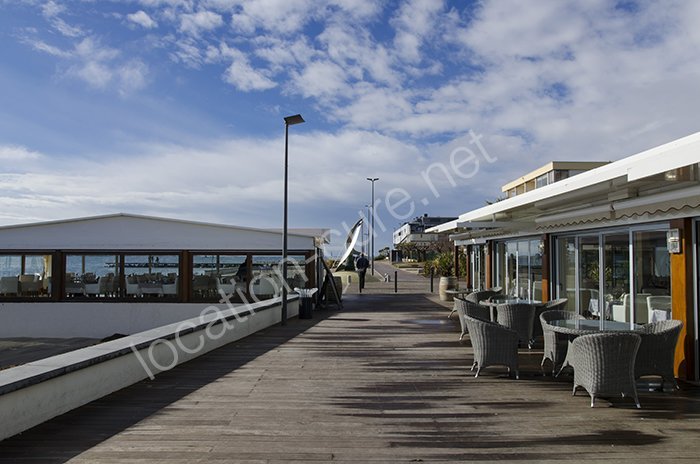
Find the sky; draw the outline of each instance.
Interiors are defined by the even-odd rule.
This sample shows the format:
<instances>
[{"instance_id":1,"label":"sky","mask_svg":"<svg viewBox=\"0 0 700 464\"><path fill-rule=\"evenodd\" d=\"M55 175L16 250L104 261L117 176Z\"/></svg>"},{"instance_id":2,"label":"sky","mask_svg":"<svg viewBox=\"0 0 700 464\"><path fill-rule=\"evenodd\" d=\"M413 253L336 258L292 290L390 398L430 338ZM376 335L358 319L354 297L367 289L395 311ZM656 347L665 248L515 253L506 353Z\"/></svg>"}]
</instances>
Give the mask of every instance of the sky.
<instances>
[{"instance_id":1,"label":"sky","mask_svg":"<svg viewBox=\"0 0 700 464\"><path fill-rule=\"evenodd\" d=\"M300 113L307 122L289 127L289 226L332 228L336 244L372 201L370 177L375 178L375 250L391 244L391 232L416 215L456 216L502 196L500 186L552 160L617 160L698 131L700 95L700 2L692 0L642 1L588 1L293 0L0 0L0 225L62 219L122 212L255 227L281 228L283 215L284 117Z\"/></svg>"}]
</instances>

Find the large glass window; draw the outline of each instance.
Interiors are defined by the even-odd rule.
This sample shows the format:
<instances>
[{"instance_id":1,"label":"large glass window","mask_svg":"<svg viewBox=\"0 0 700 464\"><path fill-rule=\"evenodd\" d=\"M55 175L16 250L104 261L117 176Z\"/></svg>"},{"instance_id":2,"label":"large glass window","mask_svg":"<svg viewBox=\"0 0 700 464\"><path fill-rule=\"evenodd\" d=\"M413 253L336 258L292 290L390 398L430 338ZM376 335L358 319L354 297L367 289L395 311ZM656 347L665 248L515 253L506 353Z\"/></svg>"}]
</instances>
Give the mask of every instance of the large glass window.
<instances>
[{"instance_id":1,"label":"large glass window","mask_svg":"<svg viewBox=\"0 0 700 464\"><path fill-rule=\"evenodd\" d=\"M71 299L88 297L97 298L111 298L119 296L119 256L112 254L90 254L86 255L80 254L67 254L66 261L64 285L64 296Z\"/></svg>"},{"instance_id":2,"label":"large glass window","mask_svg":"<svg viewBox=\"0 0 700 464\"><path fill-rule=\"evenodd\" d=\"M634 276L635 297L634 302L634 322L639 323L647 323L671 318L670 267L670 256L667 248L666 237L666 231L639 231L633 233L635 271Z\"/></svg>"},{"instance_id":3,"label":"large glass window","mask_svg":"<svg viewBox=\"0 0 700 464\"><path fill-rule=\"evenodd\" d=\"M626 322L630 322L630 283L629 278L630 274L629 251L629 233L607 234L603 236L604 244L604 267L602 271L604 295L602 306L605 311L605 319Z\"/></svg>"},{"instance_id":4,"label":"large glass window","mask_svg":"<svg viewBox=\"0 0 700 464\"><path fill-rule=\"evenodd\" d=\"M557 265L556 280L558 296L569 298L569 310L577 309L581 314L589 318L641 323L670 318L670 262L666 245L666 230L633 230L603 232L593 234L556 238ZM577 283L576 289L572 285L573 281Z\"/></svg>"},{"instance_id":5,"label":"large glass window","mask_svg":"<svg viewBox=\"0 0 700 464\"><path fill-rule=\"evenodd\" d=\"M516 240L496 244L496 256L495 260L497 267L496 273L497 277L497 285L503 287L503 291L510 296L527 299L542 300L542 265L543 243L541 239L527 239L523 240Z\"/></svg>"},{"instance_id":6,"label":"large glass window","mask_svg":"<svg viewBox=\"0 0 700 464\"><path fill-rule=\"evenodd\" d=\"M167 298L176 299L179 293L179 255L157 254L137 255L124 255L125 293L126 298Z\"/></svg>"},{"instance_id":7,"label":"large glass window","mask_svg":"<svg viewBox=\"0 0 700 464\"><path fill-rule=\"evenodd\" d=\"M211 255L193 255L192 297L196 300L221 300L225 298L232 302L242 302L242 295L247 289L248 275L245 255L223 255L213 254Z\"/></svg>"},{"instance_id":8,"label":"large glass window","mask_svg":"<svg viewBox=\"0 0 700 464\"><path fill-rule=\"evenodd\" d=\"M0 255L0 296L11 297L50 297L52 289L52 256L40 254L20 254L16 255Z\"/></svg>"},{"instance_id":9,"label":"large glass window","mask_svg":"<svg viewBox=\"0 0 700 464\"><path fill-rule=\"evenodd\" d=\"M486 259L486 247L483 245L472 245L470 248L470 265L471 263L470 276L471 280L470 285L474 291L485 289L486 265L485 267Z\"/></svg>"},{"instance_id":10,"label":"large glass window","mask_svg":"<svg viewBox=\"0 0 700 464\"><path fill-rule=\"evenodd\" d=\"M262 300L282 295L282 256L276 255L253 255L251 264L252 270L251 280L248 287L249 293L254 301ZM300 255L289 255L287 262L287 280L288 290L292 292L295 287L303 288L306 286L305 257Z\"/></svg>"}]
</instances>

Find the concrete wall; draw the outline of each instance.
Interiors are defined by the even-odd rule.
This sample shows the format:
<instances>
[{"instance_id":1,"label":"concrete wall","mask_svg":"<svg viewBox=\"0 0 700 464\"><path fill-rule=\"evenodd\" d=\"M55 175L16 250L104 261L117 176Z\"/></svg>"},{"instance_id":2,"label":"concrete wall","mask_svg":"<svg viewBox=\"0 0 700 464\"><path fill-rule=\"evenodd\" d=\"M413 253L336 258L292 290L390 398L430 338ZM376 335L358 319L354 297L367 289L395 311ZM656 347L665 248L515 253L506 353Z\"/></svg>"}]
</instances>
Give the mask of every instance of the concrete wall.
<instances>
[{"instance_id":1,"label":"concrete wall","mask_svg":"<svg viewBox=\"0 0 700 464\"><path fill-rule=\"evenodd\" d=\"M226 310L219 313L211 312L187 320L142 332L116 340L0 371L0 440L14 435L64 413L121 389L267 327L279 323L281 315L281 299L272 300L251 305L252 314L236 316L232 310ZM298 316L299 300L295 297L288 305L288 317Z\"/></svg>"},{"instance_id":2,"label":"concrete wall","mask_svg":"<svg viewBox=\"0 0 700 464\"><path fill-rule=\"evenodd\" d=\"M199 316L207 307L214 306L222 310L227 309L226 305L209 303L164 303L66 302L25 303L21 302L0 303L0 338L25 337L40 337L63 338L81 337L101 339L117 333L129 335Z\"/></svg>"}]
</instances>

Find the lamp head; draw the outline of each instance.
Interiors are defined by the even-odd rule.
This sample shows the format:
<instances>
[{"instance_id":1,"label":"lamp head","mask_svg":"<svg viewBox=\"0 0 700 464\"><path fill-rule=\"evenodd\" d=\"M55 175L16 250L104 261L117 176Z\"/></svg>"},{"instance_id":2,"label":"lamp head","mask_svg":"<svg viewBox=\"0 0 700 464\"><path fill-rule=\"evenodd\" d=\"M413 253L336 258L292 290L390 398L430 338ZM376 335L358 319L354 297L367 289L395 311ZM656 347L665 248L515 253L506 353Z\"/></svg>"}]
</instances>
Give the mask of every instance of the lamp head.
<instances>
[{"instance_id":1,"label":"lamp head","mask_svg":"<svg viewBox=\"0 0 700 464\"><path fill-rule=\"evenodd\" d=\"M285 124L288 126L293 125L304 123L305 121L300 114L284 117Z\"/></svg>"}]
</instances>

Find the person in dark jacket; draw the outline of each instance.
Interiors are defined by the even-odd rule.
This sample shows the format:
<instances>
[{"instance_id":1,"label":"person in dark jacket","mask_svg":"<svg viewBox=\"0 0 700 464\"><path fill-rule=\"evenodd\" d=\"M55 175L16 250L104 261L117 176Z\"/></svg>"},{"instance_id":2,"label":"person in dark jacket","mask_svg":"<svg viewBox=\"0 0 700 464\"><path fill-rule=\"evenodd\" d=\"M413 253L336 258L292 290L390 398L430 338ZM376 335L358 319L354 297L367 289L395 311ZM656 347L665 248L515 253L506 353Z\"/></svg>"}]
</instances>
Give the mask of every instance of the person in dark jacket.
<instances>
[{"instance_id":1,"label":"person in dark jacket","mask_svg":"<svg viewBox=\"0 0 700 464\"><path fill-rule=\"evenodd\" d=\"M370 264L369 260L367 258L364 254L361 254L357 260L356 259L355 267L358 273L359 279L359 286L360 292L365 286L365 280L366 272Z\"/></svg>"}]
</instances>

